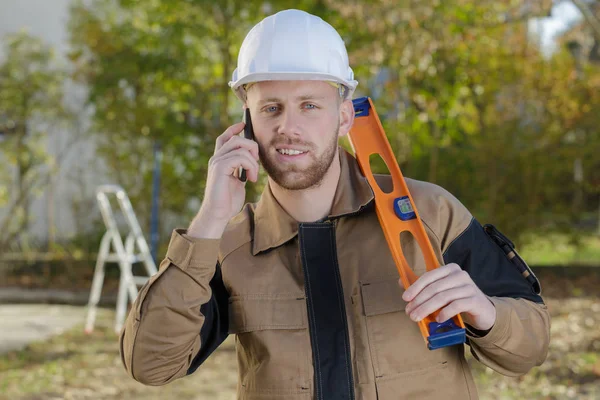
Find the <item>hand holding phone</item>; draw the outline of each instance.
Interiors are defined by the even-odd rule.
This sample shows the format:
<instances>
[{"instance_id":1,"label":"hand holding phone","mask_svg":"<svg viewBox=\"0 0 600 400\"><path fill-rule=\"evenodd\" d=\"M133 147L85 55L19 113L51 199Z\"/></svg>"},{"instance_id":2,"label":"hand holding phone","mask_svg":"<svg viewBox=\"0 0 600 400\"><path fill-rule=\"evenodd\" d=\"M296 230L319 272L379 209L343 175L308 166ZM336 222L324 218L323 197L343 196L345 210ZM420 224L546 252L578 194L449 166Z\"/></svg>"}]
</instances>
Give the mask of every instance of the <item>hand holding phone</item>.
<instances>
[{"instance_id":1,"label":"hand holding phone","mask_svg":"<svg viewBox=\"0 0 600 400\"><path fill-rule=\"evenodd\" d=\"M255 180L259 170L258 144L253 140L246 140L253 138L251 122L247 119L246 125L241 121L229 127L215 139L215 150L213 156L209 159L204 195L201 208L188 231L193 233L194 237L220 238L230 219L242 209L246 196L245 180L250 179ZM245 168L244 174L240 172ZM245 116L249 116L248 111Z\"/></svg>"}]
</instances>

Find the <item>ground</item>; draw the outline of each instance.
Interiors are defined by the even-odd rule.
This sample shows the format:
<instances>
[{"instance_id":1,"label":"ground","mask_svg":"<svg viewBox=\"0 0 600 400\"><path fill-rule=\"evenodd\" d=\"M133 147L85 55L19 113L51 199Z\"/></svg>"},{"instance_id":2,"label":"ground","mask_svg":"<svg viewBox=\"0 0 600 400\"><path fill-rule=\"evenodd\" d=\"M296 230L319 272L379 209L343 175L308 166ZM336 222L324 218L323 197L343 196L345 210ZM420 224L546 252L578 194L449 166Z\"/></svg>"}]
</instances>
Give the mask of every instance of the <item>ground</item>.
<instances>
[{"instance_id":1,"label":"ground","mask_svg":"<svg viewBox=\"0 0 600 400\"><path fill-rule=\"evenodd\" d=\"M234 350L231 340L226 341L195 374L163 387L147 387L137 383L127 376L121 364L117 344L117 337L112 331L113 311L101 309L96 330L90 335L83 334L83 324L78 324L72 329L45 342L32 343L24 349L11 351L0 358L0 399L30 400L53 399L142 399L147 400L157 399L234 400L237 375ZM600 398L600 328L600 298L586 294L585 296L566 298L546 298L552 317L552 337L550 351L546 363L520 378L506 378L488 369L469 357L469 361L473 369L481 399L569 399L588 400Z\"/></svg>"}]
</instances>

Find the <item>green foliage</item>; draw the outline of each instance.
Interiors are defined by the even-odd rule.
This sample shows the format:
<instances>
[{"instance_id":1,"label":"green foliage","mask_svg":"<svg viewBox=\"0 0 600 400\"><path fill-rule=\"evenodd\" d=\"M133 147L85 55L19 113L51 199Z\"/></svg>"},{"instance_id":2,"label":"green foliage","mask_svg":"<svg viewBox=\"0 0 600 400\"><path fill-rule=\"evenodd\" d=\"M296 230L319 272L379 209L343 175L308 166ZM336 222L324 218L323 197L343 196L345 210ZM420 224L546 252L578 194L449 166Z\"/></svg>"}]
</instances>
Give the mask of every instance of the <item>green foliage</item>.
<instances>
[{"instance_id":1,"label":"green foliage","mask_svg":"<svg viewBox=\"0 0 600 400\"><path fill-rule=\"evenodd\" d=\"M149 214L153 141L160 141L164 150L161 208L179 216L183 225L195 211L192 199L202 199L207 162L213 151L215 138L228 126L242 118L240 105L226 85L236 64L237 52L247 30L266 15L293 6L321 16L337 28L347 44L352 66L360 83L357 95L372 95L404 175L437 183L454 193L482 222L492 222L514 239L529 231L571 229L584 211L596 210L600 192L598 120L600 73L599 66L587 63L580 72L570 53L562 50L549 59L544 57L527 31L527 18L546 14L550 1L536 3L535 14L521 15L520 2L458 0L425 2L414 0L399 2L379 0L361 4L339 0L316 1L173 1L93 0L74 4L70 27L75 79L89 85L89 103L94 111L95 130L101 139L101 152L118 183L127 188L143 225ZM573 180L573 167L581 159L584 181ZM249 185L248 200L254 200L263 186Z\"/></svg>"},{"instance_id":2,"label":"green foliage","mask_svg":"<svg viewBox=\"0 0 600 400\"><path fill-rule=\"evenodd\" d=\"M577 74L575 59L564 50L546 59L527 31L526 19L506 22L516 14L519 2L457 0L428 2L404 1L401 6L383 0L351 7L335 2L338 11L344 14L351 57L358 71L361 90L373 97L392 146L406 176L438 183L454 193L481 221L495 223L515 240L527 231L570 230L585 211L597 210L600 185L598 178L600 136L597 129L598 121L600 68L596 65L586 64L583 74ZM573 178L573 166L577 159L582 160L584 181L578 184Z\"/></svg>"},{"instance_id":3,"label":"green foliage","mask_svg":"<svg viewBox=\"0 0 600 400\"><path fill-rule=\"evenodd\" d=\"M578 235L576 236L557 233L551 233L542 235L529 234L522 239L526 244L522 248L518 249L519 253L530 265L539 266L598 266L598 260L600 260L600 238L595 235L582 236Z\"/></svg>"},{"instance_id":4,"label":"green foliage","mask_svg":"<svg viewBox=\"0 0 600 400\"><path fill-rule=\"evenodd\" d=\"M95 0L90 2L79 2L73 7L70 29L73 48L71 58L76 66L75 78L89 86L89 102L94 110L95 130L101 134L101 152L118 183L126 188L142 221L149 216L153 141L160 141L163 150L161 208L180 215L187 212L183 224L195 210L185 210L190 199L202 198L208 160L213 152L215 139L229 126L241 119L241 107L227 85L235 65L237 49L248 29L263 16L253 2L241 1L216 2L208 1L129 1ZM250 189L249 198L253 199L257 194Z\"/></svg>"}]
</instances>

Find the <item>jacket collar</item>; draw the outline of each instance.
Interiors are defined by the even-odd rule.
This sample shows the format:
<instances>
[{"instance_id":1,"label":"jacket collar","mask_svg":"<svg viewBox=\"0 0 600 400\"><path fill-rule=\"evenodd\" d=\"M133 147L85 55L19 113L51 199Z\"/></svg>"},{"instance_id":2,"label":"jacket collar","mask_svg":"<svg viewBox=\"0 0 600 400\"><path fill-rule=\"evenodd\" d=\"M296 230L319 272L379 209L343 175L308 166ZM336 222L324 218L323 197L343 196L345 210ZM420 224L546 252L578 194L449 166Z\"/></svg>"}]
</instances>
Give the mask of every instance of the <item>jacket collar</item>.
<instances>
[{"instance_id":1,"label":"jacket collar","mask_svg":"<svg viewBox=\"0 0 600 400\"><path fill-rule=\"evenodd\" d=\"M256 207L254 215L253 248L253 256L268 249L277 247L296 237L298 230L298 222L283 209L274 196L269 186L267 184ZM373 200L374 196L367 180L362 174L355 158L344 149L339 147L339 156L341 168L340 177L337 186L331 212L326 219L332 219L358 212Z\"/></svg>"}]
</instances>

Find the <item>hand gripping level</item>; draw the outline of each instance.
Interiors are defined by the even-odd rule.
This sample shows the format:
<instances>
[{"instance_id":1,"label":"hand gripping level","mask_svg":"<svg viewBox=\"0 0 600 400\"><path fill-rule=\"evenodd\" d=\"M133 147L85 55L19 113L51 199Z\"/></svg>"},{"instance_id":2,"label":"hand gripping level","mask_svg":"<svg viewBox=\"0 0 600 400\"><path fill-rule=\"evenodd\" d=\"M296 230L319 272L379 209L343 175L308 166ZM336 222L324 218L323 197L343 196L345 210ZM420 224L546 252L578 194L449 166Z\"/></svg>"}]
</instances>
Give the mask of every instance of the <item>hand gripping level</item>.
<instances>
[{"instance_id":1,"label":"hand gripping level","mask_svg":"<svg viewBox=\"0 0 600 400\"><path fill-rule=\"evenodd\" d=\"M411 196L375 109L370 98L364 97L353 100L356 116L354 124L349 134L350 141L362 173L367 179L375 195L375 206L378 217L405 289L414 283L418 278L411 269L402 251L400 240L400 234L404 231L409 231L415 238L423 254L427 271L438 268L439 264ZM460 314L442 323L435 322L435 317L439 314L439 310L425 318L418 323L421 332L430 350L457 344L464 343L466 338L465 327ZM375 180L370 165L370 158L371 154L379 154L386 164L391 174L393 182L393 190L390 194L383 192Z\"/></svg>"}]
</instances>

